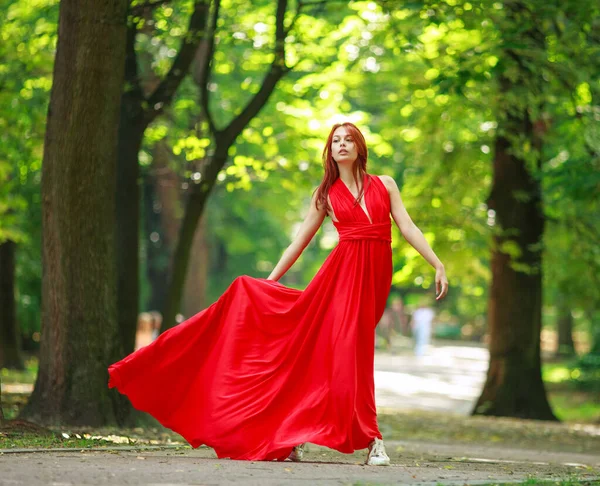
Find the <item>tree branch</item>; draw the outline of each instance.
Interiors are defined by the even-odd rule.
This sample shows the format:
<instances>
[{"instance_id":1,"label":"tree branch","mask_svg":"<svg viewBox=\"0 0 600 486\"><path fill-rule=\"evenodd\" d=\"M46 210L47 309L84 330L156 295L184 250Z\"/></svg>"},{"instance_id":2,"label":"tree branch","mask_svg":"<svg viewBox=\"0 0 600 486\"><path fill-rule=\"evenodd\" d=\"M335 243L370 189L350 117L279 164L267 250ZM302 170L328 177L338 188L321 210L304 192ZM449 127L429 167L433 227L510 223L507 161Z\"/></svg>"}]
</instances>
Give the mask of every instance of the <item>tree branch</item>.
<instances>
[{"instance_id":1,"label":"tree branch","mask_svg":"<svg viewBox=\"0 0 600 486\"><path fill-rule=\"evenodd\" d=\"M212 134L216 133L216 129L212 115L209 108L209 97L208 84L210 77L213 57L214 55L214 44L221 0L215 0L215 3L210 23L208 35L206 39L206 47L203 58L201 59L200 74L199 78L197 82L200 88L200 98L201 106Z\"/></svg>"},{"instance_id":2,"label":"tree branch","mask_svg":"<svg viewBox=\"0 0 600 486\"><path fill-rule=\"evenodd\" d=\"M225 148L230 146L245 127L258 113L267 102L275 87L278 82L289 70L285 63L285 43L286 31L284 23L284 19L287 8L287 0L278 0L276 14L276 24L274 54L274 58L271 64L270 69L263 80L261 87L244 108L240 114L231 121L227 127L222 130L215 133L215 137L218 145L223 144Z\"/></svg>"},{"instance_id":3,"label":"tree branch","mask_svg":"<svg viewBox=\"0 0 600 486\"><path fill-rule=\"evenodd\" d=\"M194 10L190 18L187 32L183 39L182 44L172 65L168 73L148 99L149 108L148 112L148 116L153 119L171 102L177 89L187 73L190 65L194 57L199 44L205 32L207 20L210 8L210 0L196 0L194 4Z\"/></svg>"}]
</instances>

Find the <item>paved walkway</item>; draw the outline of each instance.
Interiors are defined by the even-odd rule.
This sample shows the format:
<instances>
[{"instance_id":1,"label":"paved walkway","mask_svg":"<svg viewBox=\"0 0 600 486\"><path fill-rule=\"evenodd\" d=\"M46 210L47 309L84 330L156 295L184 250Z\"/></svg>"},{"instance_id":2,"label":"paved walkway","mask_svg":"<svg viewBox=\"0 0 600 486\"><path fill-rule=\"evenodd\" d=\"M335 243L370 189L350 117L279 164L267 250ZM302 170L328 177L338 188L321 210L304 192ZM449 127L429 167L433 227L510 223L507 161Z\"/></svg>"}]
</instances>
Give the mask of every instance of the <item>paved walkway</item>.
<instances>
[{"instance_id":1,"label":"paved walkway","mask_svg":"<svg viewBox=\"0 0 600 486\"><path fill-rule=\"evenodd\" d=\"M395 337L392 353L378 351L375 360L375 372L376 402L378 407L393 409L408 410L412 409L456 413L468 416L484 385L488 365L489 353L483 345L448 341L437 341L429 349L425 356L417 357L412 353L411 340L403 337Z\"/></svg>"},{"instance_id":2,"label":"paved walkway","mask_svg":"<svg viewBox=\"0 0 600 486\"><path fill-rule=\"evenodd\" d=\"M598 460L594 456L557 453L543 460L527 456L528 451L489 447L477 450L452 446L443 446L414 442L388 442L388 450L393 464L388 467L368 467L363 465L365 451L347 455L309 444L304 463L217 460L212 449L202 447L196 450L175 448L154 450L115 448L109 451L89 450L83 451L20 452L0 453L0 485L28 486L123 485L161 486L182 485L222 485L237 484L262 486L311 484L320 485L398 484L435 486L442 485L473 485L521 482L533 476L539 479L561 479L600 480L600 472L589 467L590 461Z\"/></svg>"}]
</instances>

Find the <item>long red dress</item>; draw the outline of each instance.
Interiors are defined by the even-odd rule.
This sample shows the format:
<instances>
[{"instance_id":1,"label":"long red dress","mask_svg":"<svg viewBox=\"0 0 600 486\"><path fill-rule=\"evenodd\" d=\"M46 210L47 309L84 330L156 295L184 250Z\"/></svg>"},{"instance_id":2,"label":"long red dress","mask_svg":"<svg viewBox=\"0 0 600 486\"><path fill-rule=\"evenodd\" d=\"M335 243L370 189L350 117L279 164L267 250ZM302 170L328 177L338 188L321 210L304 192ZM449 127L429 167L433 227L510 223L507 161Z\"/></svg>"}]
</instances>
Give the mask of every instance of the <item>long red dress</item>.
<instances>
[{"instance_id":1,"label":"long red dress","mask_svg":"<svg viewBox=\"0 0 600 486\"><path fill-rule=\"evenodd\" d=\"M195 448L203 444L213 447L218 457L251 460L284 460L295 445L306 442L322 445L346 453L367 447L374 437L382 438L377 423L374 393L374 329L384 310L392 276L390 202L386 187L377 176L366 175L365 180L365 201L372 223L340 178L336 180L329 192L340 240L304 291L289 288L275 281L247 276L238 276L214 304L159 336L156 340L109 367L109 386L128 396L133 406L154 416L159 422L183 436Z\"/></svg>"}]
</instances>

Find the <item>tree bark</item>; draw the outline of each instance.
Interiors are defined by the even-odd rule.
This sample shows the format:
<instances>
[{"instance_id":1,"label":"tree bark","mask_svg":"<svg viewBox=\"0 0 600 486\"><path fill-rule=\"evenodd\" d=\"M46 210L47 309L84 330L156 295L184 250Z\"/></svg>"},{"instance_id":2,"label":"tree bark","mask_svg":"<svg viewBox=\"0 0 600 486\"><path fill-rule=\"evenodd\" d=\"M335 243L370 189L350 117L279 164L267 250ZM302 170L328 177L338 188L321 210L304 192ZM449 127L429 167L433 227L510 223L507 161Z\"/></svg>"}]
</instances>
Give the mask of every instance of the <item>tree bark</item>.
<instances>
[{"instance_id":1,"label":"tree bark","mask_svg":"<svg viewBox=\"0 0 600 486\"><path fill-rule=\"evenodd\" d=\"M43 423L98 426L115 421L116 392L109 392L107 366L119 358L121 352L117 326L116 303L114 201L117 139L125 50L127 0L99 0L92 2L77 0L63 0L60 5L58 41L42 166L42 219L43 241L42 309L40 363L35 388L21 415Z\"/></svg>"},{"instance_id":2,"label":"tree bark","mask_svg":"<svg viewBox=\"0 0 600 486\"><path fill-rule=\"evenodd\" d=\"M21 353L21 339L16 317L15 284L15 255L16 245L12 240L8 240L0 245L0 368L24 369L23 359Z\"/></svg>"}]
</instances>

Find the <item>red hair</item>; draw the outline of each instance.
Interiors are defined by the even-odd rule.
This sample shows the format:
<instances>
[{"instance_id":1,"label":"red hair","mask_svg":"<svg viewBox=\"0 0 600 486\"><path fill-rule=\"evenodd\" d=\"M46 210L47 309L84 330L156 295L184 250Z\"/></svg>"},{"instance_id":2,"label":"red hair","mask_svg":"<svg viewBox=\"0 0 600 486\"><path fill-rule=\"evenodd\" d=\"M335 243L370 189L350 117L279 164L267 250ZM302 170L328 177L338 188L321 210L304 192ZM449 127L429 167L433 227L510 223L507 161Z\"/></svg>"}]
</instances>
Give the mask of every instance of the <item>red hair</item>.
<instances>
[{"instance_id":1,"label":"red hair","mask_svg":"<svg viewBox=\"0 0 600 486\"><path fill-rule=\"evenodd\" d=\"M323 158L324 174L322 182L316 190L317 195L315 201L317 208L328 207L327 197L330 189L335 181L339 178L339 170L337 164L333 158L331 149L334 132L340 127L345 127L353 139L357 150L357 158L353 164L352 171L357 188L359 186L358 181L364 181L366 173L368 153L366 142L363 135L355 125L349 122L334 124L328 137L323 153ZM355 201L357 205L363 195L366 188L362 186Z\"/></svg>"}]
</instances>

